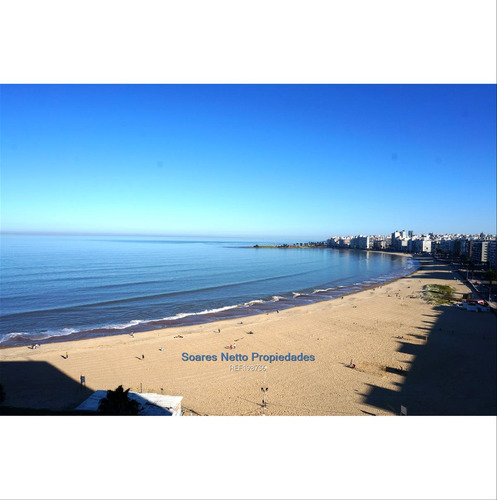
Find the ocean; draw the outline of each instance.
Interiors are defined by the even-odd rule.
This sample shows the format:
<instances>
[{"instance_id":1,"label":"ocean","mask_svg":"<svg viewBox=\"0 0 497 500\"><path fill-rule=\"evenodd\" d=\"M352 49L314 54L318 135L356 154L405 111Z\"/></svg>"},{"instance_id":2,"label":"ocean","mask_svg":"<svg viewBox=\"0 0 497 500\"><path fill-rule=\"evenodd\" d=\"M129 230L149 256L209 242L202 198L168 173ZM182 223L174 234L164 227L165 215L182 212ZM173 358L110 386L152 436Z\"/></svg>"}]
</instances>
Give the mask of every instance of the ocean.
<instances>
[{"instance_id":1,"label":"ocean","mask_svg":"<svg viewBox=\"0 0 497 500\"><path fill-rule=\"evenodd\" d=\"M137 332L172 326L191 325L227 318L240 317L331 299L389 281L412 272L417 268L417 261L403 256L344 249L292 249L252 248L255 244L266 244L271 242L240 240L146 237L63 236L2 235L0 269L0 346L13 346Z\"/></svg>"}]
</instances>

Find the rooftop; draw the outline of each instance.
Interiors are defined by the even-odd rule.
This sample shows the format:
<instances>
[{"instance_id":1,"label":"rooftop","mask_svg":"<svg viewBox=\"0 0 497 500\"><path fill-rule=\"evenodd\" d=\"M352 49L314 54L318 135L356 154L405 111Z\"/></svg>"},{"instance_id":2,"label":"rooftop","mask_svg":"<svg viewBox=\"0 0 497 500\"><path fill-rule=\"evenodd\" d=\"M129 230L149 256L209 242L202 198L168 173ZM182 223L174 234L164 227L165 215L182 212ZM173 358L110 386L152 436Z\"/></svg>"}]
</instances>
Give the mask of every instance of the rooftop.
<instances>
[{"instance_id":1,"label":"rooftop","mask_svg":"<svg viewBox=\"0 0 497 500\"><path fill-rule=\"evenodd\" d=\"M149 416L153 415L172 416L180 404L183 398L182 396L174 396L151 393L139 393L129 392L128 394L129 398L137 401L140 405L140 409L137 415L145 415ZM102 399L106 397L107 391L105 390L97 390L87 399L76 408L76 410L89 411L95 412L98 411L99 404Z\"/></svg>"}]
</instances>

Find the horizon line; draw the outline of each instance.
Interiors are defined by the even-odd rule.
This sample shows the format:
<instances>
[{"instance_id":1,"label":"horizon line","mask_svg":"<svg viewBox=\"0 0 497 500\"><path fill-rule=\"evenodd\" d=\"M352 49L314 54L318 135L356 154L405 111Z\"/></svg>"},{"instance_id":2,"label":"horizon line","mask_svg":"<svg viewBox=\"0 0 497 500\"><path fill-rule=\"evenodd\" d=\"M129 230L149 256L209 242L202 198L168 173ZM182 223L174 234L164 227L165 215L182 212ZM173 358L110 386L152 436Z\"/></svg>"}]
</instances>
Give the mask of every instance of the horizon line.
<instances>
[{"instance_id":1,"label":"horizon line","mask_svg":"<svg viewBox=\"0 0 497 500\"><path fill-rule=\"evenodd\" d=\"M270 235L231 235L213 234L215 235L197 234L159 233L115 232L69 231L44 231L0 230L0 235L11 235L66 236L120 236L143 237L176 237L199 238L228 238L232 239L239 238L249 238L254 239L265 238L270 240L276 238L297 238L296 236ZM477 235L482 234L494 236L494 233L487 233L483 231L478 231L471 233L440 233L433 231L418 233L421 234L458 234ZM325 241L331 238L343 236L332 235L322 239L313 238L314 241ZM383 234L374 234L374 236L380 236L389 235L394 231ZM355 236L350 233L345 236ZM371 236L372 234L366 235ZM298 239L303 239L299 237Z\"/></svg>"},{"instance_id":2,"label":"horizon line","mask_svg":"<svg viewBox=\"0 0 497 500\"><path fill-rule=\"evenodd\" d=\"M69 231L32 231L0 230L0 235L21 235L72 236L124 236L147 237L177 237L200 238L250 238L255 239L264 238L268 239L283 238L286 236L272 236L267 235L263 236L247 235L227 235L215 234L211 235L201 234L190 234L168 233L138 233L132 232L128 233L124 232L102 232L80 231L73 232Z\"/></svg>"}]
</instances>

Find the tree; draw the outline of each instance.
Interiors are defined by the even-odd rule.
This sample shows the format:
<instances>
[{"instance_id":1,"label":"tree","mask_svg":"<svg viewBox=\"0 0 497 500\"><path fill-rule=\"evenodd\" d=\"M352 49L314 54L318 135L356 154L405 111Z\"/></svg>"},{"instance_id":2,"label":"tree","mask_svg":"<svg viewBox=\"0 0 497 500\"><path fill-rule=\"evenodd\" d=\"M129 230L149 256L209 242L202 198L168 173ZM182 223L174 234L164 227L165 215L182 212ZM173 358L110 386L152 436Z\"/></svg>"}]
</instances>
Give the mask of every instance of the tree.
<instances>
[{"instance_id":1,"label":"tree","mask_svg":"<svg viewBox=\"0 0 497 500\"><path fill-rule=\"evenodd\" d=\"M485 279L489 281L488 299L490 302L491 298L492 283L497 281L497 271L492 269L488 269L484 274Z\"/></svg>"},{"instance_id":2,"label":"tree","mask_svg":"<svg viewBox=\"0 0 497 500\"><path fill-rule=\"evenodd\" d=\"M468 263L469 268L471 271L471 278L473 281L474 273L475 265L473 261L469 261L469 265Z\"/></svg>"},{"instance_id":3,"label":"tree","mask_svg":"<svg viewBox=\"0 0 497 500\"><path fill-rule=\"evenodd\" d=\"M101 400L99 406L99 412L105 415L137 415L140 408L140 406L138 402L132 399L130 399L128 394L130 389L124 390L122 384L113 391L108 389L106 397Z\"/></svg>"},{"instance_id":4,"label":"tree","mask_svg":"<svg viewBox=\"0 0 497 500\"><path fill-rule=\"evenodd\" d=\"M468 280L469 276L469 261L468 257L463 255L462 257L461 255L461 262L462 266L466 268L466 280Z\"/></svg>"}]
</instances>

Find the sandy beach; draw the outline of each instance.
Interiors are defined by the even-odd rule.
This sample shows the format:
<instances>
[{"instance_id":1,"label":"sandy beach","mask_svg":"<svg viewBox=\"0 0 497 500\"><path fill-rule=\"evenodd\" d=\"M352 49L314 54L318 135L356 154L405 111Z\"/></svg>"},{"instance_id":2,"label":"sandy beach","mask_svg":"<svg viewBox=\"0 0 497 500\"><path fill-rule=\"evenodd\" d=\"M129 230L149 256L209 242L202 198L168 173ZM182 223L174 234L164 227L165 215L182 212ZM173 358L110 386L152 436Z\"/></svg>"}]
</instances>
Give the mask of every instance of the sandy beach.
<instances>
[{"instance_id":1,"label":"sandy beach","mask_svg":"<svg viewBox=\"0 0 497 500\"><path fill-rule=\"evenodd\" d=\"M422 297L423 287L428 284L448 284L456 288L456 298L470 291L448 267L423 257L421 268L413 274L388 284L333 300L271 313L186 327L179 327L140 333L67 342L42 344L40 348L14 347L0 350L0 378L6 393L5 406L72 410L94 390L116 388L119 384L134 391L151 392L183 396L183 415L261 415L262 387L268 387L266 415L399 415L401 405L406 407L409 415L495 415L496 318L494 313L474 313L452 306L438 306L427 303ZM252 361L252 352L262 355L301 354L315 356L315 361ZM217 361L183 361L184 353L191 355L217 355ZM221 361L222 353L232 355L248 355L248 361ZM86 378L86 389L80 386L81 374ZM236 343L236 349L226 348Z\"/></svg>"}]
</instances>

